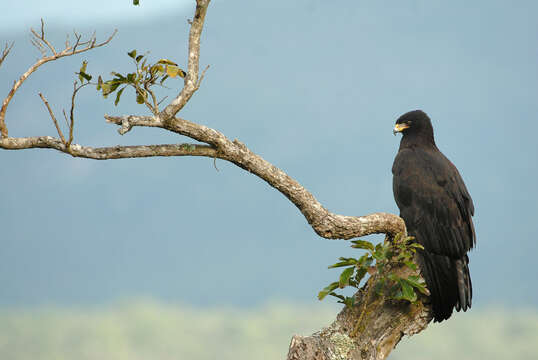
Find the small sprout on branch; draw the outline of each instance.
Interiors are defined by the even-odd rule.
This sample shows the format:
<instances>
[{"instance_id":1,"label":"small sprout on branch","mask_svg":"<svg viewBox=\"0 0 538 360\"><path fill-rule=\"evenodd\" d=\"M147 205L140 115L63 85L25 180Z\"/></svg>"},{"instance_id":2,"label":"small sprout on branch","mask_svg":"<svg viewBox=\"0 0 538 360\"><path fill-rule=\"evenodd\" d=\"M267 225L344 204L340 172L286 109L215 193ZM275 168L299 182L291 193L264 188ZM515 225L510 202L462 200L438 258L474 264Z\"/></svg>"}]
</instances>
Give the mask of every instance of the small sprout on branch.
<instances>
[{"instance_id":1,"label":"small sprout on branch","mask_svg":"<svg viewBox=\"0 0 538 360\"><path fill-rule=\"evenodd\" d=\"M169 78L179 77L184 78L187 74L174 62L167 59L161 59L153 64L148 63L147 58L147 53L139 55L136 49L126 53L133 61L136 68L134 72L125 74L121 74L117 72L111 72L112 78L104 81L100 75L96 84L97 91L101 91L104 98L113 93L116 92L114 104L118 105L124 90L129 86L135 90L135 99L138 104L144 104L156 115L159 111L158 107L162 100L158 102L153 87L156 86L163 86L164 82ZM86 71L85 61L78 74L82 83L82 77L89 82L93 78Z\"/></svg>"},{"instance_id":2,"label":"small sprout on branch","mask_svg":"<svg viewBox=\"0 0 538 360\"><path fill-rule=\"evenodd\" d=\"M83 84L85 79L88 82L90 82L92 78L92 76L86 73L87 63L87 61L83 61L82 65L78 73L75 73L79 75L79 80L81 84Z\"/></svg>"},{"instance_id":3,"label":"small sprout on branch","mask_svg":"<svg viewBox=\"0 0 538 360\"><path fill-rule=\"evenodd\" d=\"M0 56L0 67L4 61L9 54L14 44L14 42L12 42L11 45L9 45L6 43L4 48Z\"/></svg>"}]
</instances>

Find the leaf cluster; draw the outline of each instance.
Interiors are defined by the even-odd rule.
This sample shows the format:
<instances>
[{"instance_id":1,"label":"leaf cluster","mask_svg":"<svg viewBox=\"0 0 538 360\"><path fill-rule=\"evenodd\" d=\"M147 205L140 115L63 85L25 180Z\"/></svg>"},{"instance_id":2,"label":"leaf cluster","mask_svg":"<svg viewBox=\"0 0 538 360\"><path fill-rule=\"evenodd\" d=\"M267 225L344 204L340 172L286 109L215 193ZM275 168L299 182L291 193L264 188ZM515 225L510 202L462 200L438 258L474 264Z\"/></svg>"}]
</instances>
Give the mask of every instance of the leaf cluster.
<instances>
[{"instance_id":1,"label":"leaf cluster","mask_svg":"<svg viewBox=\"0 0 538 360\"><path fill-rule=\"evenodd\" d=\"M119 104L122 94L126 87L131 87L135 90L136 100L137 104L145 104L154 113L158 113L158 106L162 101L157 101L155 93L153 89L154 86L164 86L164 82L169 78L174 78L179 77L184 78L187 74L174 62L167 59L161 59L154 63L148 62L147 53L138 55L136 49L126 53L132 60L135 66L135 72L123 74L116 72L111 72L112 78L105 80L99 75L97 83L93 83L96 87L97 91L101 92L103 97L106 98L111 94L115 93L115 105ZM84 61L78 73L79 79L82 84L85 81L90 82L93 77L86 72L87 62Z\"/></svg>"},{"instance_id":2,"label":"leaf cluster","mask_svg":"<svg viewBox=\"0 0 538 360\"><path fill-rule=\"evenodd\" d=\"M375 245L369 241L359 240L353 240L351 247L367 251L359 258L348 258L340 257L338 262L328 268L345 268L341 273L338 280L330 284L318 293L318 299L322 300L328 295L334 296L347 306L355 306L355 298L342 295L334 291L338 289L343 289L349 286L358 289L365 280L366 274L377 276L374 288L377 294L395 300L403 300L415 303L418 297L417 292L427 294L425 284L419 276L413 275L406 277L401 277L391 270L404 266L416 271L417 267L413 259L417 249L424 249L421 245L415 242L413 237L404 237L400 233L391 240Z\"/></svg>"}]
</instances>

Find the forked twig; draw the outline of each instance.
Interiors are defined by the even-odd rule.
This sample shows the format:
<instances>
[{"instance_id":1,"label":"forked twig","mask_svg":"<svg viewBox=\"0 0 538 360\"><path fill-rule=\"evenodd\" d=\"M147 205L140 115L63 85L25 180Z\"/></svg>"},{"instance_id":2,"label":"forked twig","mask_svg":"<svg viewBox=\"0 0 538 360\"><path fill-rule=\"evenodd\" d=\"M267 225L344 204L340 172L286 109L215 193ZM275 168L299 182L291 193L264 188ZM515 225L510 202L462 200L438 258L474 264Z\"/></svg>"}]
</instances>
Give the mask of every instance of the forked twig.
<instances>
[{"instance_id":1,"label":"forked twig","mask_svg":"<svg viewBox=\"0 0 538 360\"><path fill-rule=\"evenodd\" d=\"M63 144L66 145L66 141L59 125L51 108L48 102L41 92L39 95L45 105L54 124L56 128L57 132L61 139Z\"/></svg>"},{"instance_id":2,"label":"forked twig","mask_svg":"<svg viewBox=\"0 0 538 360\"><path fill-rule=\"evenodd\" d=\"M1 66L3 62L9 54L9 53L13 47L14 46L14 42L12 42L11 45L7 46L9 45L6 43L3 50L2 51L2 55L0 55L0 66Z\"/></svg>"},{"instance_id":3,"label":"forked twig","mask_svg":"<svg viewBox=\"0 0 538 360\"><path fill-rule=\"evenodd\" d=\"M10 91L2 103L2 107L0 109L0 130L2 138L8 137L8 131L5 122L5 114L8 106L15 93L25 80L42 65L50 61L56 60L62 57L73 55L88 51L92 49L106 45L110 42L117 32L116 30L104 41L100 43L97 43L95 37L95 33L91 36L89 40L84 42L80 42L81 36L75 32L76 41L72 48L66 40L66 47L61 51L59 53L45 37L44 23L41 19L41 33L36 32L35 30L31 29L33 35L32 42L42 52L43 56L34 64L16 81L14 83ZM46 56L45 44L52 53L50 56Z\"/></svg>"},{"instance_id":4,"label":"forked twig","mask_svg":"<svg viewBox=\"0 0 538 360\"><path fill-rule=\"evenodd\" d=\"M196 88L197 90L199 89L202 82L205 76L206 71L209 69L210 65L207 65L205 69L202 71L201 75L198 80L196 84Z\"/></svg>"},{"instance_id":5,"label":"forked twig","mask_svg":"<svg viewBox=\"0 0 538 360\"><path fill-rule=\"evenodd\" d=\"M168 120L174 117L187 103L196 91L200 81L199 74L200 40L203 29L206 14L210 1L211 0L196 0L197 3L193 19L189 22L191 26L189 34L188 66L187 73L185 77L184 86L178 95L159 113L159 117L165 120Z\"/></svg>"},{"instance_id":6,"label":"forked twig","mask_svg":"<svg viewBox=\"0 0 538 360\"><path fill-rule=\"evenodd\" d=\"M39 46L35 43L40 44L40 50L42 52L44 57L47 54L42 51L41 50L45 47L41 44L45 44L49 49L52 53L54 55L58 54L57 53L53 45L46 39L45 40L44 22L42 18L41 19L41 23L40 34L38 34L32 27L30 30L34 37L32 40L33 40L34 45Z\"/></svg>"},{"instance_id":7,"label":"forked twig","mask_svg":"<svg viewBox=\"0 0 538 360\"><path fill-rule=\"evenodd\" d=\"M84 87L88 85L90 85L90 83L85 83L78 86L77 85L77 81L75 81L73 87L73 92L71 100L70 116L70 120L68 125L69 131L69 138L66 144L67 148L69 148L72 143L73 139L74 123L74 116L75 100L77 92ZM65 116L65 110L64 112L64 118ZM66 117L66 121L67 123L67 119Z\"/></svg>"}]
</instances>

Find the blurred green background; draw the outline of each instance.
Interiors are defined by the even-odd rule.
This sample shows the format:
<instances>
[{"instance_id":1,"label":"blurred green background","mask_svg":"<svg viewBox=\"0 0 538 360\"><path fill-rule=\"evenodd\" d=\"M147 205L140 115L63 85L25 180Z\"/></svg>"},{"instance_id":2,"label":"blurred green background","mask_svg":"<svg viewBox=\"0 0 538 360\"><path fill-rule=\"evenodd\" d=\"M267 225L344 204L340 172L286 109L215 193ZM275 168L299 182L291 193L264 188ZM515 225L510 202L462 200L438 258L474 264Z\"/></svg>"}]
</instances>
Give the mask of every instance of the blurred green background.
<instances>
[{"instance_id":1,"label":"blurred green background","mask_svg":"<svg viewBox=\"0 0 538 360\"><path fill-rule=\"evenodd\" d=\"M295 334L307 335L330 323L338 309L334 306L322 305L307 306L298 304L272 303L253 308L198 308L174 304L165 304L147 300L136 302L124 302L104 307L84 308L52 308L8 310L0 311L0 352L2 359L19 360L144 360L151 359L181 360L185 359L212 360L282 359L286 355L291 336ZM458 313L449 321L441 324L430 324L428 329L410 339L405 336L389 358L396 360L450 360L454 359L469 360L481 358L491 360L534 360L538 351L538 311L531 309L522 309L512 312L502 308L490 307L463 315Z\"/></svg>"}]
</instances>

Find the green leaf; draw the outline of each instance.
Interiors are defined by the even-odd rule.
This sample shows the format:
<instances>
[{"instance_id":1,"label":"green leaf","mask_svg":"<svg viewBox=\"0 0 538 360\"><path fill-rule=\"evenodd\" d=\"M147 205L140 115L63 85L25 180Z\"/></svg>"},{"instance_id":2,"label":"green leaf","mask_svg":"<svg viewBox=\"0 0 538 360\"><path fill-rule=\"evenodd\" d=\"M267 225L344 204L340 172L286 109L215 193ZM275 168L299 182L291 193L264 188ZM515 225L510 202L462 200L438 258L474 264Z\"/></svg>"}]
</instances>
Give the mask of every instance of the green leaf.
<instances>
[{"instance_id":1,"label":"green leaf","mask_svg":"<svg viewBox=\"0 0 538 360\"><path fill-rule=\"evenodd\" d=\"M362 240L352 240L354 241L350 241L354 244L350 246L353 248L356 248L368 250L372 251L374 250L374 246L371 242Z\"/></svg>"},{"instance_id":2,"label":"green leaf","mask_svg":"<svg viewBox=\"0 0 538 360\"><path fill-rule=\"evenodd\" d=\"M161 64L170 65L178 66L179 65L174 62L170 60L166 59L160 59L157 63L157 64Z\"/></svg>"},{"instance_id":3,"label":"green leaf","mask_svg":"<svg viewBox=\"0 0 538 360\"><path fill-rule=\"evenodd\" d=\"M102 84L101 87L103 92L103 96L105 96L105 97L116 90L121 84L122 83L117 81L111 80L109 80Z\"/></svg>"},{"instance_id":4,"label":"green leaf","mask_svg":"<svg viewBox=\"0 0 538 360\"><path fill-rule=\"evenodd\" d=\"M126 77L121 74L116 72L112 72L111 74L117 78L113 79L113 81L121 82L125 82L127 80Z\"/></svg>"},{"instance_id":5,"label":"green leaf","mask_svg":"<svg viewBox=\"0 0 538 360\"><path fill-rule=\"evenodd\" d=\"M101 88L103 96L105 99L111 93L115 91L120 84L119 83L115 83L109 80L101 84Z\"/></svg>"},{"instance_id":6,"label":"green leaf","mask_svg":"<svg viewBox=\"0 0 538 360\"><path fill-rule=\"evenodd\" d=\"M345 299L343 299L343 303L347 306L349 307L353 307L355 304L355 298L353 297L345 297Z\"/></svg>"},{"instance_id":7,"label":"green leaf","mask_svg":"<svg viewBox=\"0 0 538 360\"><path fill-rule=\"evenodd\" d=\"M92 76L81 71L81 72L78 73L79 77L79 79L81 82L82 84L83 80L81 79L84 79L88 81L88 82L91 81L92 77Z\"/></svg>"},{"instance_id":8,"label":"green leaf","mask_svg":"<svg viewBox=\"0 0 538 360\"><path fill-rule=\"evenodd\" d=\"M136 100L137 103L140 104L144 104L145 100L144 94L143 96L141 93L137 93Z\"/></svg>"},{"instance_id":9,"label":"green leaf","mask_svg":"<svg viewBox=\"0 0 538 360\"><path fill-rule=\"evenodd\" d=\"M136 60L137 63L141 61L140 60L145 56L143 55L138 55L135 60Z\"/></svg>"},{"instance_id":10,"label":"green leaf","mask_svg":"<svg viewBox=\"0 0 538 360\"><path fill-rule=\"evenodd\" d=\"M411 269L415 271L417 270L417 266L414 262L410 261L404 261L404 264Z\"/></svg>"},{"instance_id":11,"label":"green leaf","mask_svg":"<svg viewBox=\"0 0 538 360\"><path fill-rule=\"evenodd\" d=\"M133 5L138 6L139 4L139 0L133 0Z\"/></svg>"},{"instance_id":12,"label":"green leaf","mask_svg":"<svg viewBox=\"0 0 538 360\"><path fill-rule=\"evenodd\" d=\"M371 254L367 253L360 257L358 261L358 266L367 267L371 266L374 260L370 255Z\"/></svg>"},{"instance_id":13,"label":"green leaf","mask_svg":"<svg viewBox=\"0 0 538 360\"><path fill-rule=\"evenodd\" d=\"M103 83L102 77L99 75L98 79L98 83L96 87L97 91L101 90L101 87Z\"/></svg>"},{"instance_id":14,"label":"green leaf","mask_svg":"<svg viewBox=\"0 0 538 360\"><path fill-rule=\"evenodd\" d=\"M103 97L106 98L107 98L107 96L110 92L111 85L108 83L102 83L101 88Z\"/></svg>"},{"instance_id":15,"label":"green leaf","mask_svg":"<svg viewBox=\"0 0 538 360\"><path fill-rule=\"evenodd\" d=\"M136 57L137 52L135 48L134 50L131 50L133 51L127 53L128 55L129 56L134 59L136 58Z\"/></svg>"},{"instance_id":16,"label":"green leaf","mask_svg":"<svg viewBox=\"0 0 538 360\"><path fill-rule=\"evenodd\" d=\"M339 287L339 283L338 282L334 282L330 284L318 293L318 298L319 300L323 300L328 294Z\"/></svg>"},{"instance_id":17,"label":"green leaf","mask_svg":"<svg viewBox=\"0 0 538 360\"><path fill-rule=\"evenodd\" d=\"M356 274L355 276L355 280L359 283L360 283L362 279L363 279L367 272L367 268L366 267L362 267L358 269Z\"/></svg>"},{"instance_id":18,"label":"green leaf","mask_svg":"<svg viewBox=\"0 0 538 360\"><path fill-rule=\"evenodd\" d=\"M171 77L173 78L177 76L179 76L183 78L186 76L186 73L181 69L177 66L171 65L167 65L166 68L166 74Z\"/></svg>"},{"instance_id":19,"label":"green leaf","mask_svg":"<svg viewBox=\"0 0 538 360\"><path fill-rule=\"evenodd\" d=\"M121 88L117 93L116 98L114 104L116 106L117 106L120 100L121 95L125 88L125 87Z\"/></svg>"},{"instance_id":20,"label":"green leaf","mask_svg":"<svg viewBox=\"0 0 538 360\"><path fill-rule=\"evenodd\" d=\"M381 278L375 285L374 289L375 289L376 294L381 295L379 296L383 295L384 291L385 282L386 282L385 278Z\"/></svg>"},{"instance_id":21,"label":"green leaf","mask_svg":"<svg viewBox=\"0 0 538 360\"><path fill-rule=\"evenodd\" d=\"M135 82L136 74L134 73L131 73L127 74L126 80L130 83L134 83Z\"/></svg>"},{"instance_id":22,"label":"green leaf","mask_svg":"<svg viewBox=\"0 0 538 360\"><path fill-rule=\"evenodd\" d=\"M353 258L345 258L341 257L338 259L342 261L339 262L329 266L328 268L335 268L347 266L355 265L357 264L357 260Z\"/></svg>"},{"instance_id":23,"label":"green leaf","mask_svg":"<svg viewBox=\"0 0 538 360\"><path fill-rule=\"evenodd\" d=\"M408 283L413 287L417 289L420 292L425 295L428 295L428 292L425 286L427 286L426 285L419 276L410 276L406 279L401 279L404 281Z\"/></svg>"},{"instance_id":24,"label":"green leaf","mask_svg":"<svg viewBox=\"0 0 538 360\"><path fill-rule=\"evenodd\" d=\"M150 73L154 75L157 74L159 75L164 74L165 70L163 66L164 65L156 64L152 66L151 66L149 70Z\"/></svg>"},{"instance_id":25,"label":"green leaf","mask_svg":"<svg viewBox=\"0 0 538 360\"><path fill-rule=\"evenodd\" d=\"M401 298L407 300L411 302L413 302L417 300L417 296L411 285L404 279L400 279L399 283L402 287L402 293Z\"/></svg>"},{"instance_id":26,"label":"green leaf","mask_svg":"<svg viewBox=\"0 0 538 360\"><path fill-rule=\"evenodd\" d=\"M345 301L345 296L332 292L331 292L327 295L330 295L339 299L343 301L341 302Z\"/></svg>"},{"instance_id":27,"label":"green leaf","mask_svg":"<svg viewBox=\"0 0 538 360\"><path fill-rule=\"evenodd\" d=\"M79 79L82 84L83 80L85 77L81 75L81 73L85 73L87 66L87 61L83 61L80 69L78 75L79 73Z\"/></svg>"},{"instance_id":28,"label":"green leaf","mask_svg":"<svg viewBox=\"0 0 538 360\"><path fill-rule=\"evenodd\" d=\"M390 244L376 244L374 252L373 250L372 255L378 262L381 261L385 261L389 259L389 257L387 256L390 252Z\"/></svg>"},{"instance_id":29,"label":"green leaf","mask_svg":"<svg viewBox=\"0 0 538 360\"><path fill-rule=\"evenodd\" d=\"M354 272L355 268L355 265L344 270L341 274L339 280L339 287L342 288L343 288L349 285L349 281Z\"/></svg>"}]
</instances>

